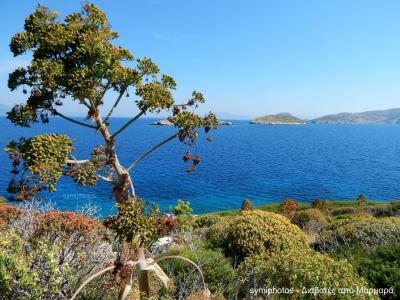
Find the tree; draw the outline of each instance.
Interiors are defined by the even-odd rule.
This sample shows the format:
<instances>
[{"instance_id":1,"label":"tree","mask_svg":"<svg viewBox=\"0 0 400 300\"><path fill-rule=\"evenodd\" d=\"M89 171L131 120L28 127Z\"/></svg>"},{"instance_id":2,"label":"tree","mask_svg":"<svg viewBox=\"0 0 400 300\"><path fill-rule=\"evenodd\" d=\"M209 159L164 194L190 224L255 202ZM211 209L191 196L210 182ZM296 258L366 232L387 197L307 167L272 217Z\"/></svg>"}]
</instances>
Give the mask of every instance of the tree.
<instances>
[{"instance_id":1,"label":"tree","mask_svg":"<svg viewBox=\"0 0 400 300\"><path fill-rule=\"evenodd\" d=\"M242 212L244 210L253 210L254 208L252 201L250 199L246 199L242 202L241 207Z\"/></svg>"},{"instance_id":2,"label":"tree","mask_svg":"<svg viewBox=\"0 0 400 300\"><path fill-rule=\"evenodd\" d=\"M171 209L176 217L178 227L182 230L191 230L193 227L194 220L194 216L192 214L193 209L190 206L190 202L184 202L183 200L179 199L178 200L177 205Z\"/></svg>"},{"instance_id":3,"label":"tree","mask_svg":"<svg viewBox=\"0 0 400 300\"><path fill-rule=\"evenodd\" d=\"M357 199L357 202L359 205L363 205L367 203L367 199L365 195L366 194L360 194Z\"/></svg>"},{"instance_id":4,"label":"tree","mask_svg":"<svg viewBox=\"0 0 400 300\"><path fill-rule=\"evenodd\" d=\"M94 148L90 159L78 159L72 156L73 146L68 136L55 134L48 134L11 141L6 148L13 165L13 176L7 191L14 195L9 199L22 201L35 198L42 190L56 191L56 184L62 175L71 176L80 186L93 185L100 179L110 183L119 210L118 219L133 215L123 212L130 209L136 200L135 188L129 173L141 160L166 143L177 138L187 147L183 160L192 162L187 171L193 172L200 161L198 153L191 154L189 148L196 144L200 129L204 128L206 133L217 127L218 122L215 115L211 113L202 118L193 111L205 100L201 93L194 91L189 99L182 104L176 104L171 92L177 87L173 78L161 73L157 65L149 58L135 58L128 49L113 44L119 34L113 32L105 14L93 4L84 3L81 12L67 15L63 20L58 13L40 5L25 21L24 30L14 35L11 40L10 48L14 56L32 52L32 62L26 67L18 68L9 75L8 86L12 92L20 87L27 98L24 103L15 105L6 116L14 124L23 127L28 127L37 122L48 123L51 116L61 117L88 130L88 134L101 134L104 144ZM170 120L177 129L176 133L151 148L126 167L120 163L115 146L121 133L139 118L149 113L158 113L164 110L171 111ZM138 113L114 133L109 130L112 114L122 100L134 93ZM127 238L119 253L117 264L120 269L124 287L132 271L125 270L127 261L132 258L133 249L139 259L144 260L143 248L132 249L131 241ZM86 121L74 119L63 114L59 108L67 101L73 101L87 113ZM108 113L104 113L105 95L110 93L117 96ZM147 275L139 279L142 291L148 292Z\"/></svg>"}]
</instances>

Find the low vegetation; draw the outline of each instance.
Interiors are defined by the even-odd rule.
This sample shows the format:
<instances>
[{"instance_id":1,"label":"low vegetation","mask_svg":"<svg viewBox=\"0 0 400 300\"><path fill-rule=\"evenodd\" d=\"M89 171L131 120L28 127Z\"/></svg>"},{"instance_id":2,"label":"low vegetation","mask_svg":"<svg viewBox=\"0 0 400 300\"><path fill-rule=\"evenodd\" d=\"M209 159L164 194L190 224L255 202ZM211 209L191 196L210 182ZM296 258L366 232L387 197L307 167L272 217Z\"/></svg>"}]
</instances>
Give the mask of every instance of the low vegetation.
<instances>
[{"instance_id":1,"label":"low vegetation","mask_svg":"<svg viewBox=\"0 0 400 300\"><path fill-rule=\"evenodd\" d=\"M169 279L168 288L160 284L151 275L151 294L158 299L204 299L202 275L213 299L235 299L267 297L262 287L276 287L280 292L269 294L270 299L279 299L286 293L297 299L333 299L398 299L400 295L400 233L399 202L383 203L368 201L359 206L359 200L344 202L315 200L310 204L297 203L293 198L278 204L272 204L256 207L248 200L244 201L241 209L237 211L211 213L194 216L189 202L179 201L175 207L171 207L171 214L163 214L153 207L144 220L138 212L145 210L145 203L137 201L138 205L124 211L132 216L133 223L112 223L112 218L100 220L82 213L58 211L40 206L19 207L0 202L0 299L68 299L89 275L113 265L121 242L117 230L132 232L132 239L143 233L145 237L141 246L148 248L148 256L157 253L157 258L179 256L192 260L203 272L197 272L194 266L182 260L166 260L159 263ZM98 277L83 289L80 299L116 299L118 292L115 282L115 275L110 272ZM168 236L168 243L153 252L156 239ZM130 293L131 300L139 297L139 291L136 285ZM315 287L330 289L316 293ZM144 232L144 228L153 228Z\"/></svg>"}]
</instances>

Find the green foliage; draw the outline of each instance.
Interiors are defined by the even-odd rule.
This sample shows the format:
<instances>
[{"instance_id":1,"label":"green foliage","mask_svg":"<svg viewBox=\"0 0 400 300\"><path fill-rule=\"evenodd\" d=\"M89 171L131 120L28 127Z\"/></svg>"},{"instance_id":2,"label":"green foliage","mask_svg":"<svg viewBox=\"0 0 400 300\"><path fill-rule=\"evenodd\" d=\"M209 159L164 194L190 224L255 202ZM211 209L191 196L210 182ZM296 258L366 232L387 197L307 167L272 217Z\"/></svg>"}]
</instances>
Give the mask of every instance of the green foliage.
<instances>
[{"instance_id":1,"label":"green foliage","mask_svg":"<svg viewBox=\"0 0 400 300\"><path fill-rule=\"evenodd\" d=\"M4 295L5 299L39 299L43 294L43 287L40 286L39 275L40 270L36 269L30 270L30 258L23 252L24 241L21 237L11 230L9 231L2 231L0 237L0 295ZM23 295L20 291L24 291L27 295Z\"/></svg>"},{"instance_id":2,"label":"green foliage","mask_svg":"<svg viewBox=\"0 0 400 300\"><path fill-rule=\"evenodd\" d=\"M72 151L72 141L65 135L49 134L39 135L29 139L20 139L19 142L13 141L9 142L5 149L12 161L14 177L10 183L8 190L9 193L18 194L20 200L25 200L31 198L42 189L47 189L51 192L56 191L56 184L62 174L64 166L68 157ZM15 179L15 175L21 172L26 175L17 183Z\"/></svg>"},{"instance_id":3,"label":"green foliage","mask_svg":"<svg viewBox=\"0 0 400 300\"><path fill-rule=\"evenodd\" d=\"M241 210L253 210L254 208L254 207L251 200L247 199L243 201L241 205Z\"/></svg>"},{"instance_id":4,"label":"green foliage","mask_svg":"<svg viewBox=\"0 0 400 300\"><path fill-rule=\"evenodd\" d=\"M360 205L365 205L367 203L367 199L365 195L366 194L360 194L357 199L357 203Z\"/></svg>"},{"instance_id":5,"label":"green foliage","mask_svg":"<svg viewBox=\"0 0 400 300\"><path fill-rule=\"evenodd\" d=\"M178 198L177 205L172 209L174 214L177 216L187 216L191 215L193 210L190 206L190 202L184 202L183 200L179 199Z\"/></svg>"},{"instance_id":6,"label":"green foliage","mask_svg":"<svg viewBox=\"0 0 400 300\"><path fill-rule=\"evenodd\" d=\"M196 250L191 250L187 248L181 249L173 249L163 255L179 255L187 258L191 260L201 267L207 286L212 293L223 293L227 299L231 299L237 288L237 282L235 279L235 273L228 259L224 257L223 253L216 251L200 249ZM193 266L182 260L174 259L160 262L161 267L173 278L173 287L169 294L175 299L184 299L198 289L202 289L200 276Z\"/></svg>"},{"instance_id":7,"label":"green foliage","mask_svg":"<svg viewBox=\"0 0 400 300\"><path fill-rule=\"evenodd\" d=\"M326 200L321 200L317 198L318 199L314 199L311 203L312 208L321 209L319 210L326 211L332 208L332 203L330 201Z\"/></svg>"},{"instance_id":8,"label":"green foliage","mask_svg":"<svg viewBox=\"0 0 400 300\"><path fill-rule=\"evenodd\" d=\"M72 164L70 168L64 173L64 175L69 176L76 182L81 186L92 186L96 184L97 180L96 168L94 164L90 161L87 161L83 164Z\"/></svg>"},{"instance_id":9,"label":"green foliage","mask_svg":"<svg viewBox=\"0 0 400 300\"><path fill-rule=\"evenodd\" d=\"M110 217L103 223L108 227L114 231L120 241L125 241L130 243L135 247L142 247L147 245L155 236L157 232L157 220L159 215L159 211L158 207L154 205L150 205L139 198L135 197L129 201L117 204L120 213L116 216Z\"/></svg>"},{"instance_id":10,"label":"green foliage","mask_svg":"<svg viewBox=\"0 0 400 300\"><path fill-rule=\"evenodd\" d=\"M179 199L178 198L177 204L176 206L172 208L172 210L177 219L177 224L179 229L186 231L186 230L190 230L193 228L194 218L192 214L193 209L190 206L190 202L184 202L183 200Z\"/></svg>"},{"instance_id":11,"label":"green foliage","mask_svg":"<svg viewBox=\"0 0 400 300\"><path fill-rule=\"evenodd\" d=\"M341 215L356 214L360 212L360 209L355 207L349 206L344 206L342 207L336 208L332 210L332 215L335 216Z\"/></svg>"},{"instance_id":12,"label":"green foliage","mask_svg":"<svg viewBox=\"0 0 400 300\"><path fill-rule=\"evenodd\" d=\"M31 63L25 67L18 68L9 75L8 86L11 91L21 88L27 98L24 103L16 105L7 114L7 118L16 125L27 127L41 119L42 123L49 123L49 115L62 117L77 124L95 129L102 134L106 144L100 154L102 161L95 161L99 156L97 152L86 164L70 164L65 173L82 186L95 185L97 177L96 170L108 173L103 178L117 186L121 181L117 178L118 184L108 179L121 176L122 167L119 163L115 151L115 137L139 117L149 112L158 113L162 110L172 110L171 120L179 130L177 134L180 140L188 146L195 145L201 126L207 131L217 128L218 122L215 115L211 113L202 118L193 112L188 112L188 107L195 108L205 101L202 94L195 91L185 104L176 105L171 92L177 87L173 78L160 72L159 67L149 58L136 58L126 49L115 44L118 34L112 30L105 13L91 3L83 3L81 12L69 14L65 18L61 18L58 13L38 4L37 10L26 18L23 31L15 34L10 41L10 50L16 56L32 53ZM124 96L129 97L129 93L135 94L137 100L133 101L139 110L139 114L124 125L112 135L109 131L109 122L111 114ZM56 182L61 174L60 166L49 161L44 166L34 170L34 175L42 181L49 178L44 187L54 192ZM89 124L69 118L58 111L58 107L67 101L77 101L87 114L87 120L91 119L96 125ZM103 106L106 93L112 91L118 95L111 109L105 118L101 117L101 106ZM12 193L18 189L26 193L17 200L32 199L41 189L36 185L27 191L19 187L19 183L13 182L9 189ZM195 166L201 162L197 153L193 158L193 165L188 170L193 171ZM54 149L49 141L43 144L44 149ZM54 154L50 151L48 158Z\"/></svg>"},{"instance_id":13,"label":"green foliage","mask_svg":"<svg viewBox=\"0 0 400 300\"><path fill-rule=\"evenodd\" d=\"M317 253L313 251L307 251L296 249L290 251L249 257L239 266L239 273L242 277L245 284L246 292L262 287L269 287L293 289L293 292L288 295L292 299L380 299L377 296L364 294L356 294L357 287L368 287L367 282L356 274L350 264L345 261L336 261L328 256ZM320 288L331 288L331 292L335 289L336 295L324 293L316 293L315 295L302 293L304 287L305 289ZM348 293L339 294L338 288L354 288L354 294ZM272 295L272 299L280 299L280 295Z\"/></svg>"},{"instance_id":14,"label":"green foliage","mask_svg":"<svg viewBox=\"0 0 400 300\"><path fill-rule=\"evenodd\" d=\"M4 294L6 299L65 299L71 296L82 282L90 273L98 271L111 263L115 258L110 241L104 228L100 223L88 217L71 212L50 211L41 215L38 211L20 209L18 216L5 227L0 227L0 299ZM83 296L87 293L107 299L109 294L113 294L113 289L107 286L109 278L107 275L96 280L84 289Z\"/></svg>"},{"instance_id":15,"label":"green foliage","mask_svg":"<svg viewBox=\"0 0 400 300\"><path fill-rule=\"evenodd\" d=\"M328 222L324 214L318 209L314 208L312 208L305 210L298 213L293 217L292 222L300 227L300 228L305 229L309 229L318 230L324 227Z\"/></svg>"},{"instance_id":16,"label":"green foliage","mask_svg":"<svg viewBox=\"0 0 400 300\"><path fill-rule=\"evenodd\" d=\"M371 285L377 288L393 288L395 294L389 294L381 297L384 299L400 299L400 243L394 245L379 247L369 252L364 258L356 267L359 273L365 278L366 278Z\"/></svg>"},{"instance_id":17,"label":"green foliage","mask_svg":"<svg viewBox=\"0 0 400 300\"><path fill-rule=\"evenodd\" d=\"M382 218L377 219L369 215L358 215L337 220L332 224L325 227L322 231L316 245L317 249L327 252L333 251L341 247L348 248L356 248L358 247L369 248L381 245L389 245L400 242L400 219L392 217Z\"/></svg>"},{"instance_id":18,"label":"green foliage","mask_svg":"<svg viewBox=\"0 0 400 300\"><path fill-rule=\"evenodd\" d=\"M226 255L231 257L235 260L240 262L246 257L252 255L265 253L270 254L288 250L293 248L302 249L308 249L306 239L300 228L292 224L283 216L272 213L256 210L251 211L243 211L240 215L230 218L224 220L211 227L208 232L208 237L214 246L222 248Z\"/></svg>"}]
</instances>

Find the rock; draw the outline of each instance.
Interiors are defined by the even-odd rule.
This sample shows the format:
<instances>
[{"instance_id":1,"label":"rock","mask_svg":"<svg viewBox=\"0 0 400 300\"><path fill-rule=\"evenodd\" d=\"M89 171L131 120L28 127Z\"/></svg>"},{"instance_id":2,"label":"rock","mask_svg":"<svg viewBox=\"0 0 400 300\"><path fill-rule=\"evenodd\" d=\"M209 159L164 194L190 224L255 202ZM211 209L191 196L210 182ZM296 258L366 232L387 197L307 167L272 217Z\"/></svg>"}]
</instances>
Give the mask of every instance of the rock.
<instances>
[{"instance_id":1,"label":"rock","mask_svg":"<svg viewBox=\"0 0 400 300\"><path fill-rule=\"evenodd\" d=\"M219 125L222 126L234 126L235 124L233 122L223 121L219 121Z\"/></svg>"},{"instance_id":2,"label":"rock","mask_svg":"<svg viewBox=\"0 0 400 300\"><path fill-rule=\"evenodd\" d=\"M150 123L150 125L166 126L173 126L174 124L168 120L166 118L165 120L155 121L157 122Z\"/></svg>"},{"instance_id":3,"label":"rock","mask_svg":"<svg viewBox=\"0 0 400 300\"><path fill-rule=\"evenodd\" d=\"M169 236L165 237L160 238L150 246L150 250L152 254L152 255L156 256L166 252L169 250L173 242L173 238Z\"/></svg>"}]
</instances>

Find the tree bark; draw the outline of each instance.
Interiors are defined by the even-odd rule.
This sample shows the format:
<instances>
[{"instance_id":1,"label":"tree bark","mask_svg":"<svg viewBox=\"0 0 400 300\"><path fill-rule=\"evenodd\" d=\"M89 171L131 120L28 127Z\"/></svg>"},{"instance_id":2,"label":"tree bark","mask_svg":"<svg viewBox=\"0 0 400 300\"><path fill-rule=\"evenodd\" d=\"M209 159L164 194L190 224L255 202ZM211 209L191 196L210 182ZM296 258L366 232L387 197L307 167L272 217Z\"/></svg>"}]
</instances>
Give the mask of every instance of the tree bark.
<instances>
[{"instance_id":1,"label":"tree bark","mask_svg":"<svg viewBox=\"0 0 400 300\"><path fill-rule=\"evenodd\" d=\"M109 153L108 154L110 159L114 160L112 165L117 175L117 183L113 188L113 193L117 203L126 203L133 196L135 196L135 192L132 180L128 172L120 163L116 153L114 144L115 140L110 133L107 125L103 123L99 110L97 111L98 115L95 121L104 140ZM132 251L132 245L126 241L118 252L116 264L121 270L117 270L121 278L120 289L120 296L124 293L125 287L130 279L132 271L130 267L126 266L126 263L133 258ZM148 274L148 271L138 269L137 273L138 273L139 288L140 294L149 297L150 293ZM135 251L135 259L139 260L141 259L145 260L144 248L137 248ZM131 188L131 194L129 191Z\"/></svg>"}]
</instances>

